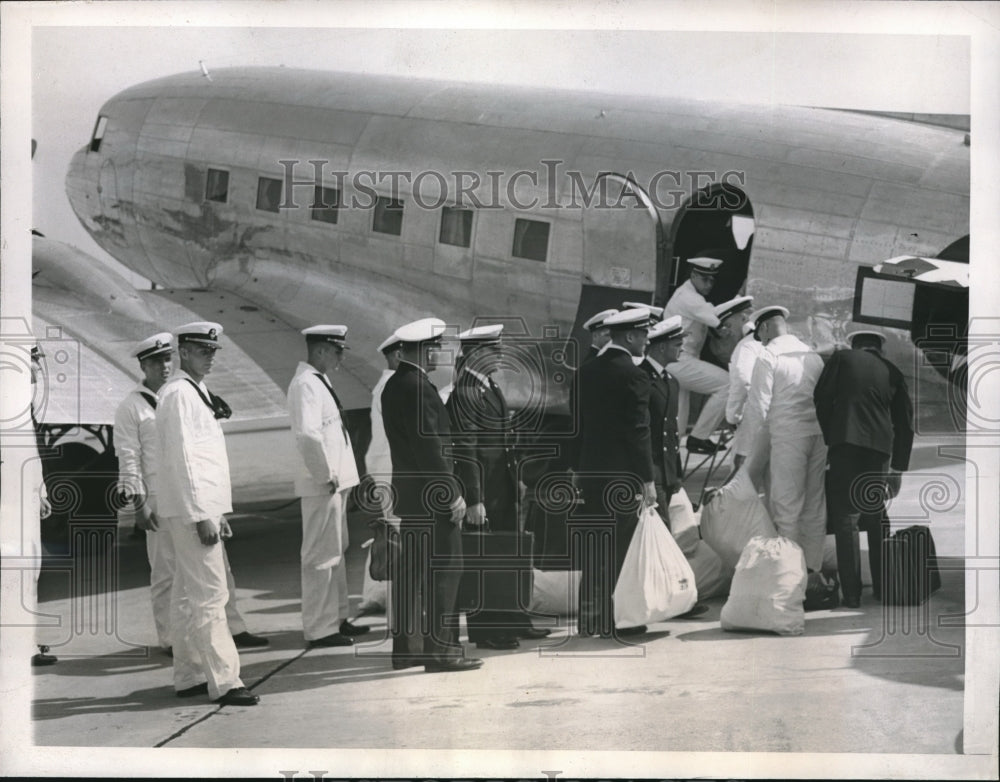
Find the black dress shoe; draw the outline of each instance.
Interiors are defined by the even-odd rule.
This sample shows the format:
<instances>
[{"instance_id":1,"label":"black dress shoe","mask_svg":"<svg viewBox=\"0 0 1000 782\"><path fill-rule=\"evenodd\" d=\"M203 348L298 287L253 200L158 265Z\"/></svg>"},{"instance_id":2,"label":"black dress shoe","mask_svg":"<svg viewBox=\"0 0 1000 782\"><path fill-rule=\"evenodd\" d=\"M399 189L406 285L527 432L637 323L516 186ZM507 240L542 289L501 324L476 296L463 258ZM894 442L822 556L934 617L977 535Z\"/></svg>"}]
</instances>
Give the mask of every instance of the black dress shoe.
<instances>
[{"instance_id":1,"label":"black dress shoe","mask_svg":"<svg viewBox=\"0 0 1000 782\"><path fill-rule=\"evenodd\" d=\"M842 601L842 605L847 608L854 609L860 608L861 601L859 596L855 596L849 597L845 596Z\"/></svg>"},{"instance_id":2,"label":"black dress shoe","mask_svg":"<svg viewBox=\"0 0 1000 782\"><path fill-rule=\"evenodd\" d=\"M234 644L239 648L252 648L265 647L269 646L269 639L245 631L238 634L233 635Z\"/></svg>"},{"instance_id":3,"label":"black dress shoe","mask_svg":"<svg viewBox=\"0 0 1000 782\"><path fill-rule=\"evenodd\" d=\"M621 637L625 637L643 634L647 632L647 625L638 625L640 626L621 628L615 628L614 635Z\"/></svg>"},{"instance_id":4,"label":"black dress shoe","mask_svg":"<svg viewBox=\"0 0 1000 782\"><path fill-rule=\"evenodd\" d=\"M344 620L339 627L339 632L341 635L350 637L362 635L370 632L370 627L366 626L360 626L352 624L349 620Z\"/></svg>"},{"instance_id":5,"label":"black dress shoe","mask_svg":"<svg viewBox=\"0 0 1000 782\"><path fill-rule=\"evenodd\" d=\"M483 664L483 660L476 658L463 658L465 657L441 661L429 662L425 664L425 672L454 672L474 670L480 668Z\"/></svg>"},{"instance_id":6,"label":"black dress shoe","mask_svg":"<svg viewBox=\"0 0 1000 782\"><path fill-rule=\"evenodd\" d=\"M191 687L176 691L176 697L185 698L208 694L208 686L206 682L201 683Z\"/></svg>"},{"instance_id":7,"label":"black dress shoe","mask_svg":"<svg viewBox=\"0 0 1000 782\"><path fill-rule=\"evenodd\" d=\"M58 659L56 656L48 654L44 652L40 652L33 655L31 659L31 667L39 667L52 665L56 663Z\"/></svg>"},{"instance_id":8,"label":"black dress shoe","mask_svg":"<svg viewBox=\"0 0 1000 782\"><path fill-rule=\"evenodd\" d=\"M704 439L688 436L686 443L686 449L689 453L693 453L709 455L716 453L718 451L723 451L727 449L723 444L714 442L709 439Z\"/></svg>"},{"instance_id":9,"label":"black dress shoe","mask_svg":"<svg viewBox=\"0 0 1000 782\"><path fill-rule=\"evenodd\" d=\"M496 650L511 650L519 648L520 645L518 639L513 637L499 637L486 639L476 642L477 648L491 649Z\"/></svg>"},{"instance_id":10,"label":"black dress shoe","mask_svg":"<svg viewBox=\"0 0 1000 782\"><path fill-rule=\"evenodd\" d=\"M354 644L352 639L339 633L335 633L322 638L308 641L309 648L336 647L350 646Z\"/></svg>"},{"instance_id":11,"label":"black dress shoe","mask_svg":"<svg viewBox=\"0 0 1000 782\"><path fill-rule=\"evenodd\" d=\"M709 606L703 603L697 602L693 608L686 612L674 618L685 619L695 618L709 612Z\"/></svg>"},{"instance_id":12,"label":"black dress shoe","mask_svg":"<svg viewBox=\"0 0 1000 782\"><path fill-rule=\"evenodd\" d=\"M540 639L549 636L552 630L546 628L542 629L531 627L521 628L515 631L515 635L524 639Z\"/></svg>"},{"instance_id":13,"label":"black dress shoe","mask_svg":"<svg viewBox=\"0 0 1000 782\"><path fill-rule=\"evenodd\" d=\"M250 706L255 705L260 702L260 697L252 693L244 687L234 687L214 702L221 705L236 706Z\"/></svg>"}]
</instances>

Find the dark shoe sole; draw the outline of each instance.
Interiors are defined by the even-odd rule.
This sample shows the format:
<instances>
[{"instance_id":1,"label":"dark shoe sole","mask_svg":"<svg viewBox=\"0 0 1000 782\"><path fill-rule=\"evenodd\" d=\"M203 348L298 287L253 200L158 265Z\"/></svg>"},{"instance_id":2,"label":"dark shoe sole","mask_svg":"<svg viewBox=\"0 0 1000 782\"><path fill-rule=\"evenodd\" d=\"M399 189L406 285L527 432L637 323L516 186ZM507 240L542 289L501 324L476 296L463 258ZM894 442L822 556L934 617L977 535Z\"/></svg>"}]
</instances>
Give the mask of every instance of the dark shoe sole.
<instances>
[{"instance_id":1,"label":"dark shoe sole","mask_svg":"<svg viewBox=\"0 0 1000 782\"><path fill-rule=\"evenodd\" d=\"M40 667L55 665L59 659L55 656L42 653L39 653L32 656L31 661L31 667Z\"/></svg>"}]
</instances>

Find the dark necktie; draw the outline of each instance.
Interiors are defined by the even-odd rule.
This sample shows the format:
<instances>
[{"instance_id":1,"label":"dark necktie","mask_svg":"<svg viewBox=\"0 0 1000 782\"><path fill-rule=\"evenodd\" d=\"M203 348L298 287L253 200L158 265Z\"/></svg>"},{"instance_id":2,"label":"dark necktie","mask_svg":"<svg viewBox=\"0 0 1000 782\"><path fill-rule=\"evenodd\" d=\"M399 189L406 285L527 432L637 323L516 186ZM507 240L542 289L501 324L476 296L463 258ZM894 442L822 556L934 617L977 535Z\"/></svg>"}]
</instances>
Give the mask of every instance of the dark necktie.
<instances>
[{"instance_id":1,"label":"dark necktie","mask_svg":"<svg viewBox=\"0 0 1000 782\"><path fill-rule=\"evenodd\" d=\"M338 410L342 430L345 438L345 442L350 442L349 437L344 420L344 415L342 406L332 386L324 374L316 372L315 375L319 378L330 393Z\"/></svg>"}]
</instances>

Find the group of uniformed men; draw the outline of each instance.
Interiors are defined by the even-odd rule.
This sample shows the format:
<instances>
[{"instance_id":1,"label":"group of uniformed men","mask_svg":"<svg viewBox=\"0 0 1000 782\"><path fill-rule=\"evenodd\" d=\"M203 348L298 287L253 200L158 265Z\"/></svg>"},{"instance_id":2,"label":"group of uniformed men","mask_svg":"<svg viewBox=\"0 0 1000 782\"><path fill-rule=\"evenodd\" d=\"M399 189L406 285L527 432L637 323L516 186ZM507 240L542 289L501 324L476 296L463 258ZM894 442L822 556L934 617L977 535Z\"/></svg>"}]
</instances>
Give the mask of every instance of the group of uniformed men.
<instances>
[{"instance_id":1,"label":"group of uniformed men","mask_svg":"<svg viewBox=\"0 0 1000 782\"><path fill-rule=\"evenodd\" d=\"M801 545L809 570L820 570L829 507L845 604L859 606L861 588L857 526L867 529L878 598L878 550L885 524L883 508L859 504L858 483L884 481L893 496L910 457L912 411L902 376L881 354L883 336L861 331L828 364L787 329L788 309L771 305L751 312L752 298L744 295L713 307L706 299L722 260L701 257L689 259L690 276L663 308L631 303L598 313L584 323L593 343L575 376L580 437L554 465L569 469L584 501L573 515L581 522L577 561L581 571L578 633L614 637L643 633L646 627L614 627L612 593L641 510L654 505L669 528L670 497L682 487L678 407L686 424L685 391L707 396L685 445L688 452L714 454L726 446L709 438L715 430L735 427L735 468L748 459L767 467L767 500L777 531ZM518 531L518 499L524 492L514 461L507 403L492 375L501 363L503 325L480 326L459 334L462 349L447 404L427 374L442 363L443 320L426 318L400 327L378 347L388 364L371 398L372 437L364 473L358 470L341 405L330 379L348 346L346 325L318 325L305 329L306 354L288 388L288 408L300 462L295 484L302 515L301 575L303 636L310 647L348 646L369 628L350 622L344 553L348 547L345 496L365 472L393 489L383 494L382 515L398 522L400 553L391 581L392 667L442 672L473 670L483 661L466 656L458 636L456 601L462 568L461 528ZM224 705L253 705L260 700L242 684L237 646L267 646L267 640L249 633L235 605L235 590L224 542L232 533L224 515L232 511L228 463L221 423L232 411L206 387L223 329L218 323L196 322L177 328L178 371L172 371L173 335L156 333L134 349L144 378L121 404L114 423L122 486L134 500L137 527L147 531L153 610L159 642L172 655L177 696L205 694ZM508 649L549 634L515 606L469 614L469 640L481 648ZM700 358L708 334L733 346L728 372ZM706 607L699 603L686 616L698 616Z\"/></svg>"}]
</instances>

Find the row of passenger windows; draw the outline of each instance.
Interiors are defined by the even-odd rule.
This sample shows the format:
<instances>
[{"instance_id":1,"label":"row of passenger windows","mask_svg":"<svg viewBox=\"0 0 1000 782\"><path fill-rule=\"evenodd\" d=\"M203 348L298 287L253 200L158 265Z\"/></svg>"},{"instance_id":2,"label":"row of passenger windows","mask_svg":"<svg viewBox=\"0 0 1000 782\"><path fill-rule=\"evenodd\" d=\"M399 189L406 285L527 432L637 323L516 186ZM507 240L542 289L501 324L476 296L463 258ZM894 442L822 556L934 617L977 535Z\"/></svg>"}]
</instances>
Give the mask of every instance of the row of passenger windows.
<instances>
[{"instance_id":1,"label":"row of passenger windows","mask_svg":"<svg viewBox=\"0 0 1000 782\"><path fill-rule=\"evenodd\" d=\"M550 226L547 222L516 217L512 251L514 257L542 262L546 262ZM471 247L474 210L464 207L442 206L438 243L467 248ZM373 210L372 232L401 236L404 214L404 200L377 195ZM341 202L339 189L316 185L310 210L310 219L332 224L337 224ZM282 200L283 180L260 176L258 180L256 206L258 210L279 213ZM206 200L221 203L228 203L229 171L208 168L205 195Z\"/></svg>"}]
</instances>

